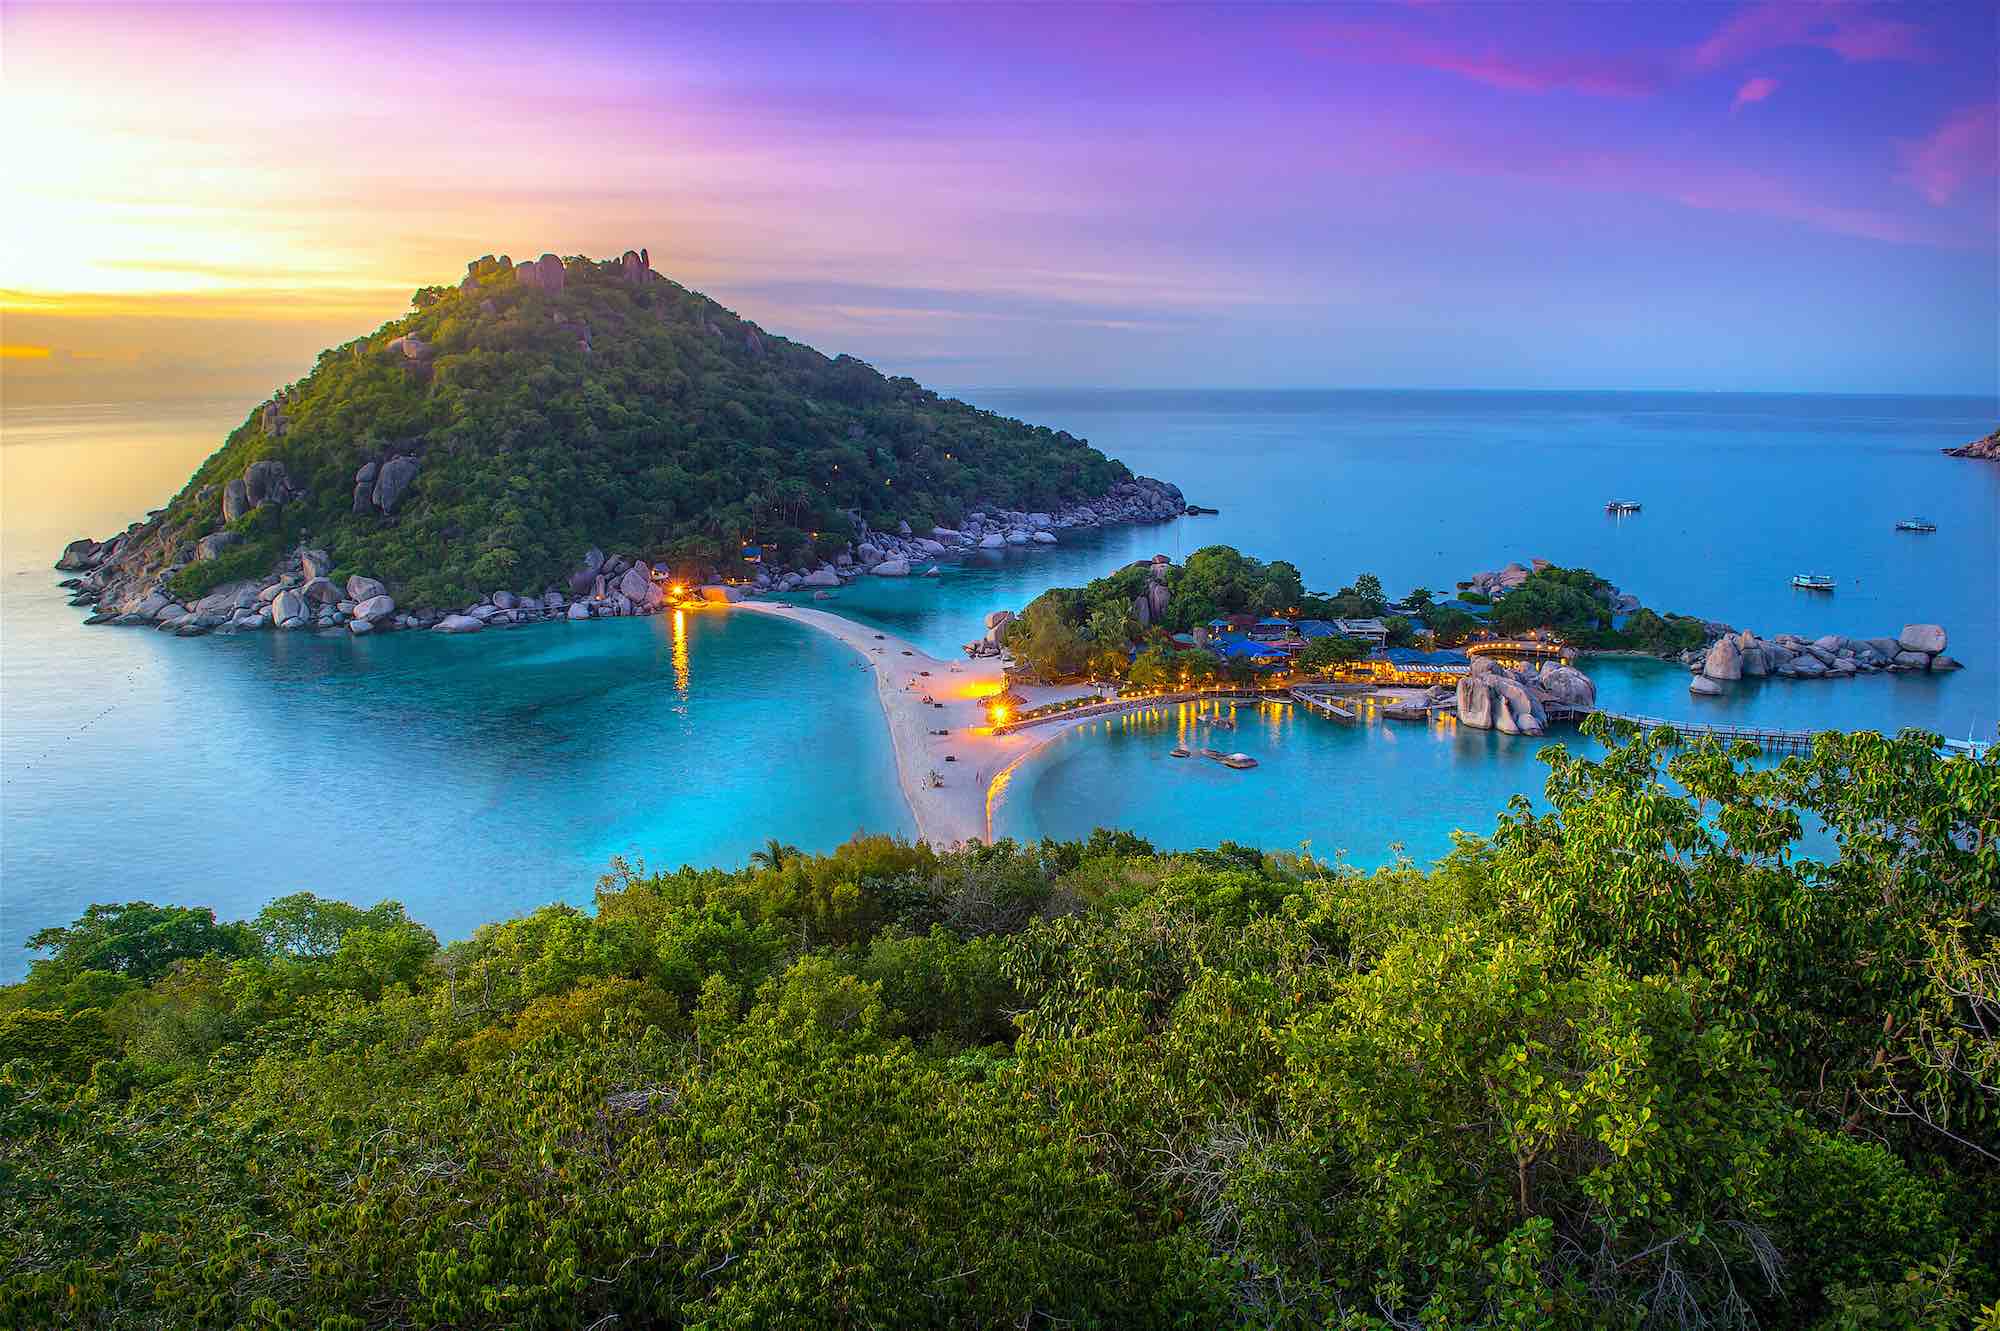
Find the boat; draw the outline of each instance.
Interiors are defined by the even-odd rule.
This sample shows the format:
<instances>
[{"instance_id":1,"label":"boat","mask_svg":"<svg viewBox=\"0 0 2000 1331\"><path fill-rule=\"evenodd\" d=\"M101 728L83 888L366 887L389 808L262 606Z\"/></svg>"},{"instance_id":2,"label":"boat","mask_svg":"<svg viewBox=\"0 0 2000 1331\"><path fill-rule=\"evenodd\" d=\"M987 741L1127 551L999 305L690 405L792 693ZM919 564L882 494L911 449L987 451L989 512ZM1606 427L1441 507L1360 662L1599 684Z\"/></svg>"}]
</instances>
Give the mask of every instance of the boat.
<instances>
[{"instance_id":1,"label":"boat","mask_svg":"<svg viewBox=\"0 0 2000 1331\"><path fill-rule=\"evenodd\" d=\"M1792 576L1791 585L1796 589L1818 591L1834 591L1836 583L1831 575L1802 573Z\"/></svg>"},{"instance_id":2,"label":"boat","mask_svg":"<svg viewBox=\"0 0 2000 1331\"><path fill-rule=\"evenodd\" d=\"M1232 730L1236 728L1236 722L1233 718L1218 716L1199 717L1199 721L1217 729Z\"/></svg>"},{"instance_id":3,"label":"boat","mask_svg":"<svg viewBox=\"0 0 2000 1331\"><path fill-rule=\"evenodd\" d=\"M1237 752L1226 755L1221 760L1224 765L1233 769L1242 770L1253 768L1257 766L1257 760L1244 753Z\"/></svg>"},{"instance_id":4,"label":"boat","mask_svg":"<svg viewBox=\"0 0 2000 1331\"><path fill-rule=\"evenodd\" d=\"M1895 529L1899 531L1926 533L1933 533L1937 531L1936 525L1927 519L1917 518L1908 518L1898 521L1895 525Z\"/></svg>"},{"instance_id":5,"label":"boat","mask_svg":"<svg viewBox=\"0 0 2000 1331\"><path fill-rule=\"evenodd\" d=\"M1619 500L1613 500L1606 503L1605 508L1607 513L1621 516L1641 512L1642 506L1639 501Z\"/></svg>"},{"instance_id":6,"label":"boat","mask_svg":"<svg viewBox=\"0 0 2000 1331\"><path fill-rule=\"evenodd\" d=\"M1221 751L1210 747L1203 747L1197 752L1205 758L1217 761L1221 761L1226 756Z\"/></svg>"},{"instance_id":7,"label":"boat","mask_svg":"<svg viewBox=\"0 0 2000 1331\"><path fill-rule=\"evenodd\" d=\"M1191 752L1185 745L1176 745L1170 752L1169 756L1176 758L1187 758L1191 756Z\"/></svg>"}]
</instances>

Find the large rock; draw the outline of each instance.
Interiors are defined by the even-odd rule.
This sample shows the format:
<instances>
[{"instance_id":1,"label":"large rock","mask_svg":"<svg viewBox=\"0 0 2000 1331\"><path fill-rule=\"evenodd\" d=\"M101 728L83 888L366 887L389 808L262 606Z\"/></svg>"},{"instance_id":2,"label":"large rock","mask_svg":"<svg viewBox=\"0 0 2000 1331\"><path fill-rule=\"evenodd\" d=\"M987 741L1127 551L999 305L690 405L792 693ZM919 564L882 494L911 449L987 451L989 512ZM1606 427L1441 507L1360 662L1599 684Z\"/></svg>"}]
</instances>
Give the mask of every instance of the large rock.
<instances>
[{"instance_id":1,"label":"large rock","mask_svg":"<svg viewBox=\"0 0 2000 1331\"><path fill-rule=\"evenodd\" d=\"M418 472L418 462L413 456L399 455L383 463L372 490L371 502L384 513L393 512Z\"/></svg>"},{"instance_id":2,"label":"large rock","mask_svg":"<svg viewBox=\"0 0 2000 1331\"><path fill-rule=\"evenodd\" d=\"M1897 653L1893 659L1894 665L1911 670L1928 670L1931 663L1931 654L1916 650L1905 650Z\"/></svg>"},{"instance_id":3,"label":"large rock","mask_svg":"<svg viewBox=\"0 0 2000 1331\"><path fill-rule=\"evenodd\" d=\"M301 551L301 572L306 579L323 578L329 577L333 566L331 558L326 551L313 549Z\"/></svg>"},{"instance_id":4,"label":"large rock","mask_svg":"<svg viewBox=\"0 0 2000 1331\"><path fill-rule=\"evenodd\" d=\"M699 594L704 601L712 603L736 603L742 600L743 594L740 588L724 584L708 584L699 587Z\"/></svg>"},{"instance_id":5,"label":"large rock","mask_svg":"<svg viewBox=\"0 0 2000 1331\"><path fill-rule=\"evenodd\" d=\"M561 258L551 253L545 253L537 260L518 265L514 270L521 285L553 295L560 294L564 287L565 273Z\"/></svg>"},{"instance_id":6,"label":"large rock","mask_svg":"<svg viewBox=\"0 0 2000 1331\"><path fill-rule=\"evenodd\" d=\"M243 477L245 496L250 507L255 508L268 504L282 505L290 500L295 493L283 462L277 459L264 459L250 465Z\"/></svg>"},{"instance_id":7,"label":"large rock","mask_svg":"<svg viewBox=\"0 0 2000 1331\"><path fill-rule=\"evenodd\" d=\"M1457 695L1460 721L1472 728L1497 730L1503 733L1535 736L1545 733L1547 721L1540 690L1504 668L1490 667L1469 674L1459 681Z\"/></svg>"},{"instance_id":8,"label":"large rock","mask_svg":"<svg viewBox=\"0 0 2000 1331\"><path fill-rule=\"evenodd\" d=\"M985 549L998 549L1004 547L1008 544L1006 535L999 533L990 533L981 538L978 548Z\"/></svg>"},{"instance_id":9,"label":"large rock","mask_svg":"<svg viewBox=\"0 0 2000 1331\"><path fill-rule=\"evenodd\" d=\"M296 622L303 621L307 611L305 600L299 591L288 589L279 593L271 602L272 623L285 628L294 627Z\"/></svg>"},{"instance_id":10,"label":"large rock","mask_svg":"<svg viewBox=\"0 0 2000 1331\"><path fill-rule=\"evenodd\" d=\"M396 606L392 598L385 594L371 597L362 601L353 608L352 615L353 620L375 623L391 617L395 612Z\"/></svg>"},{"instance_id":11,"label":"large rock","mask_svg":"<svg viewBox=\"0 0 2000 1331\"><path fill-rule=\"evenodd\" d=\"M200 562L214 559L231 547L242 543L244 539L238 532L222 530L203 537L196 543L194 558L196 562Z\"/></svg>"},{"instance_id":12,"label":"large rock","mask_svg":"<svg viewBox=\"0 0 2000 1331\"><path fill-rule=\"evenodd\" d=\"M648 574L644 565L634 565L624 572L617 584L618 591L637 607L655 608L664 603L665 596L664 591Z\"/></svg>"},{"instance_id":13,"label":"large rock","mask_svg":"<svg viewBox=\"0 0 2000 1331\"><path fill-rule=\"evenodd\" d=\"M573 621L587 620L591 617L591 608L587 603L580 601L572 603L568 608L567 617Z\"/></svg>"},{"instance_id":14,"label":"large rock","mask_svg":"<svg viewBox=\"0 0 2000 1331\"><path fill-rule=\"evenodd\" d=\"M1703 664L1703 673L1711 679L1732 681L1741 679L1743 674L1742 649L1733 637L1723 637L1715 642L1709 650Z\"/></svg>"},{"instance_id":15,"label":"large rock","mask_svg":"<svg viewBox=\"0 0 2000 1331\"><path fill-rule=\"evenodd\" d=\"M483 620L466 615L453 614L444 616L434 627L434 631L452 634L478 632L486 626Z\"/></svg>"},{"instance_id":16,"label":"large rock","mask_svg":"<svg viewBox=\"0 0 2000 1331\"><path fill-rule=\"evenodd\" d=\"M798 586L809 588L833 588L841 585L840 577L831 569L823 567L807 574L799 580Z\"/></svg>"},{"instance_id":17,"label":"large rock","mask_svg":"<svg viewBox=\"0 0 2000 1331\"><path fill-rule=\"evenodd\" d=\"M1929 669L1936 672L1949 671L1963 668L1962 663L1949 656L1939 653L1931 659Z\"/></svg>"},{"instance_id":18,"label":"large rock","mask_svg":"<svg viewBox=\"0 0 2000 1331\"><path fill-rule=\"evenodd\" d=\"M1595 684L1581 671L1571 666L1546 666L1538 676L1536 683L1551 700L1573 708L1595 708Z\"/></svg>"},{"instance_id":19,"label":"large rock","mask_svg":"<svg viewBox=\"0 0 2000 1331\"><path fill-rule=\"evenodd\" d=\"M883 552L873 543L864 541L857 548L855 552L855 560L866 568L882 561L884 557Z\"/></svg>"},{"instance_id":20,"label":"large rock","mask_svg":"<svg viewBox=\"0 0 2000 1331\"><path fill-rule=\"evenodd\" d=\"M387 588L383 583L373 578L356 574L349 577L346 585L347 599L358 603L375 596L386 594Z\"/></svg>"},{"instance_id":21,"label":"large rock","mask_svg":"<svg viewBox=\"0 0 2000 1331\"><path fill-rule=\"evenodd\" d=\"M65 571L80 571L92 567L101 557L99 543L89 538L80 538L67 545L55 565L57 569Z\"/></svg>"},{"instance_id":22,"label":"large rock","mask_svg":"<svg viewBox=\"0 0 2000 1331\"><path fill-rule=\"evenodd\" d=\"M1052 532L1045 530L1037 530L1030 535L1033 542L1044 544L1057 544L1057 538Z\"/></svg>"},{"instance_id":23,"label":"large rock","mask_svg":"<svg viewBox=\"0 0 2000 1331\"><path fill-rule=\"evenodd\" d=\"M911 569L908 560L898 558L882 561L874 565L869 571L876 576L889 577L906 577L910 575Z\"/></svg>"},{"instance_id":24,"label":"large rock","mask_svg":"<svg viewBox=\"0 0 2000 1331\"><path fill-rule=\"evenodd\" d=\"M1694 675L1691 680L1689 687L1690 693L1699 696L1716 696L1724 693L1722 686L1713 679L1705 675Z\"/></svg>"},{"instance_id":25,"label":"large rock","mask_svg":"<svg viewBox=\"0 0 2000 1331\"><path fill-rule=\"evenodd\" d=\"M299 590L307 602L318 605L333 604L338 602L343 598L339 589L330 579L322 576L310 578Z\"/></svg>"},{"instance_id":26,"label":"large rock","mask_svg":"<svg viewBox=\"0 0 2000 1331\"><path fill-rule=\"evenodd\" d=\"M1910 624L1903 627L1896 641L1902 651L1919 652L1931 655L1945 651L1947 638L1944 628L1934 624Z\"/></svg>"}]
</instances>

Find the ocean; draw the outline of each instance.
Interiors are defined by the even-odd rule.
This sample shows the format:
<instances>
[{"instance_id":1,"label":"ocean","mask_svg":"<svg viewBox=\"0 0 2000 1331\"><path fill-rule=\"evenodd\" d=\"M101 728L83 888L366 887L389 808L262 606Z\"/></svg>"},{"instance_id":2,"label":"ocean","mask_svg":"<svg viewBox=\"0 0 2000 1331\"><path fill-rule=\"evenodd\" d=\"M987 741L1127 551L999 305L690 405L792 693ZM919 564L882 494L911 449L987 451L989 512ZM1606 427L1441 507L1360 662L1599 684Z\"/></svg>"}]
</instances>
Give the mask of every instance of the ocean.
<instances>
[{"instance_id":1,"label":"ocean","mask_svg":"<svg viewBox=\"0 0 2000 1331\"><path fill-rule=\"evenodd\" d=\"M49 566L69 538L107 535L165 500L243 413L240 401L13 410L0 417L0 980L26 970L25 939L101 900L208 904L232 919L296 889L368 903L394 897L447 938L553 900L585 905L614 854L660 866L740 863L768 837L823 850L860 830L911 833L869 674L839 643L784 622L718 614L553 626L470 636L175 638L136 629L84 628ZM1990 736L2000 713L2000 466L1943 457L1939 450L1992 430L2000 409L1991 399L1622 393L970 391L979 405L1082 435L1140 472L1172 480L1218 516L1066 536L1062 545L983 554L931 579L867 579L821 605L947 653L979 633L985 614L1160 552L1177 559L1216 542L1299 565L1310 587L1331 590L1371 571L1395 594L1535 557L1592 568L1649 603L1769 632L1891 634L1909 621L1944 624L1963 672L1834 682L1747 681L1720 699L1691 699L1682 668L1631 659L1589 662L1604 705L1652 714L1806 728L1902 728ZM994 804L998 835L1078 836L1096 825L1127 826L1168 847L1237 841L1342 854L1359 865L1444 854L1456 830L1486 831L1509 795L1540 793L1539 740L1393 724L1348 728L1281 709L1246 709L1235 741L1263 762L1249 774L1166 759L1177 719L1103 721L1061 738L1016 770ZM1792 591L1793 572L1832 573L1833 596ZM1607 518L1609 498L1643 501L1639 516ZM1894 531L1909 515L1937 522L1934 536Z\"/></svg>"}]
</instances>

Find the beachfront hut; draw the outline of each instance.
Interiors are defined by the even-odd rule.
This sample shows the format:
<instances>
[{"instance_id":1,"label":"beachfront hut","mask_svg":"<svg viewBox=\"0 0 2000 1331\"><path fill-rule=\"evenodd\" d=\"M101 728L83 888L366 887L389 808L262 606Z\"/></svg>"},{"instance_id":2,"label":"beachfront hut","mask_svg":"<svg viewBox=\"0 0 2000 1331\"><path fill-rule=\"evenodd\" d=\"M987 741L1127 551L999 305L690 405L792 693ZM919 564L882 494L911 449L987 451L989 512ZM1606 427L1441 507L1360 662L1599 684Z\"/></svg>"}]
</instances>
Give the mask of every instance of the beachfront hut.
<instances>
[{"instance_id":1,"label":"beachfront hut","mask_svg":"<svg viewBox=\"0 0 2000 1331\"><path fill-rule=\"evenodd\" d=\"M1264 618L1251 627L1250 636L1253 640L1264 642L1273 642L1295 637L1294 627L1290 621L1279 618Z\"/></svg>"}]
</instances>

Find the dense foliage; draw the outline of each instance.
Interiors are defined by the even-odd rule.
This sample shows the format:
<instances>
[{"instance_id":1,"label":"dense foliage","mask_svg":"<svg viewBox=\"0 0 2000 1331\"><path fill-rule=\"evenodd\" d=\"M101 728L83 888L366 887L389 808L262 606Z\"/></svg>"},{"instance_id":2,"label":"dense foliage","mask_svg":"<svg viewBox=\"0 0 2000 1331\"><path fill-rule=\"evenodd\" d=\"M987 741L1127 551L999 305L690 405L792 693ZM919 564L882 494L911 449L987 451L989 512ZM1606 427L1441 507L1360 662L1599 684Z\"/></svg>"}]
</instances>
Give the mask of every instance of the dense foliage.
<instances>
[{"instance_id":1,"label":"dense foliage","mask_svg":"<svg viewBox=\"0 0 2000 1331\"><path fill-rule=\"evenodd\" d=\"M1589 569L1551 566L1533 571L1523 583L1493 605L1489 623L1505 632L1518 634L1531 630L1550 631L1579 646L1670 652L1701 646L1707 637L1701 620L1675 614L1663 615L1641 606L1618 625L1612 609L1612 584Z\"/></svg>"},{"instance_id":2,"label":"dense foliage","mask_svg":"<svg viewBox=\"0 0 2000 1331\"><path fill-rule=\"evenodd\" d=\"M811 857L774 841L745 871L616 869L591 913L553 906L444 948L401 912L290 896L241 926L148 906L106 907L41 938L29 980L0 994L0 1325L31 1327L1175 1326L1948 1328L1997 1298L2000 763L1938 760L1924 740L1827 736L1812 757L1757 771L1709 747L1663 760L1648 738L1591 763L1553 748L1545 812L1521 805L1428 872L1406 863L1365 875L1309 857L1234 848L1168 856L1128 836L941 853L877 838ZM1806 823L1824 827L1825 858L1800 853Z\"/></svg>"},{"instance_id":3,"label":"dense foliage","mask_svg":"<svg viewBox=\"0 0 2000 1331\"><path fill-rule=\"evenodd\" d=\"M563 291L552 295L489 263L470 286L420 290L412 313L357 341L322 353L312 373L281 396L285 427L275 435L255 410L171 504L167 520L184 542L222 528L223 486L263 458L279 458L306 497L237 518L244 544L187 570L177 590L191 596L232 577L256 576L299 540L331 550L342 570L383 578L403 604L445 606L497 588L536 592L568 575L589 545L725 568L749 540L790 561L849 540L852 510L881 530L949 524L983 503L1034 511L1101 494L1130 473L1069 434L1021 424L769 333L670 281L628 282L619 263L569 258ZM397 453L417 456L421 470L392 514L351 512L356 470ZM395 341L414 334L428 350L412 361Z\"/></svg>"}]
</instances>

